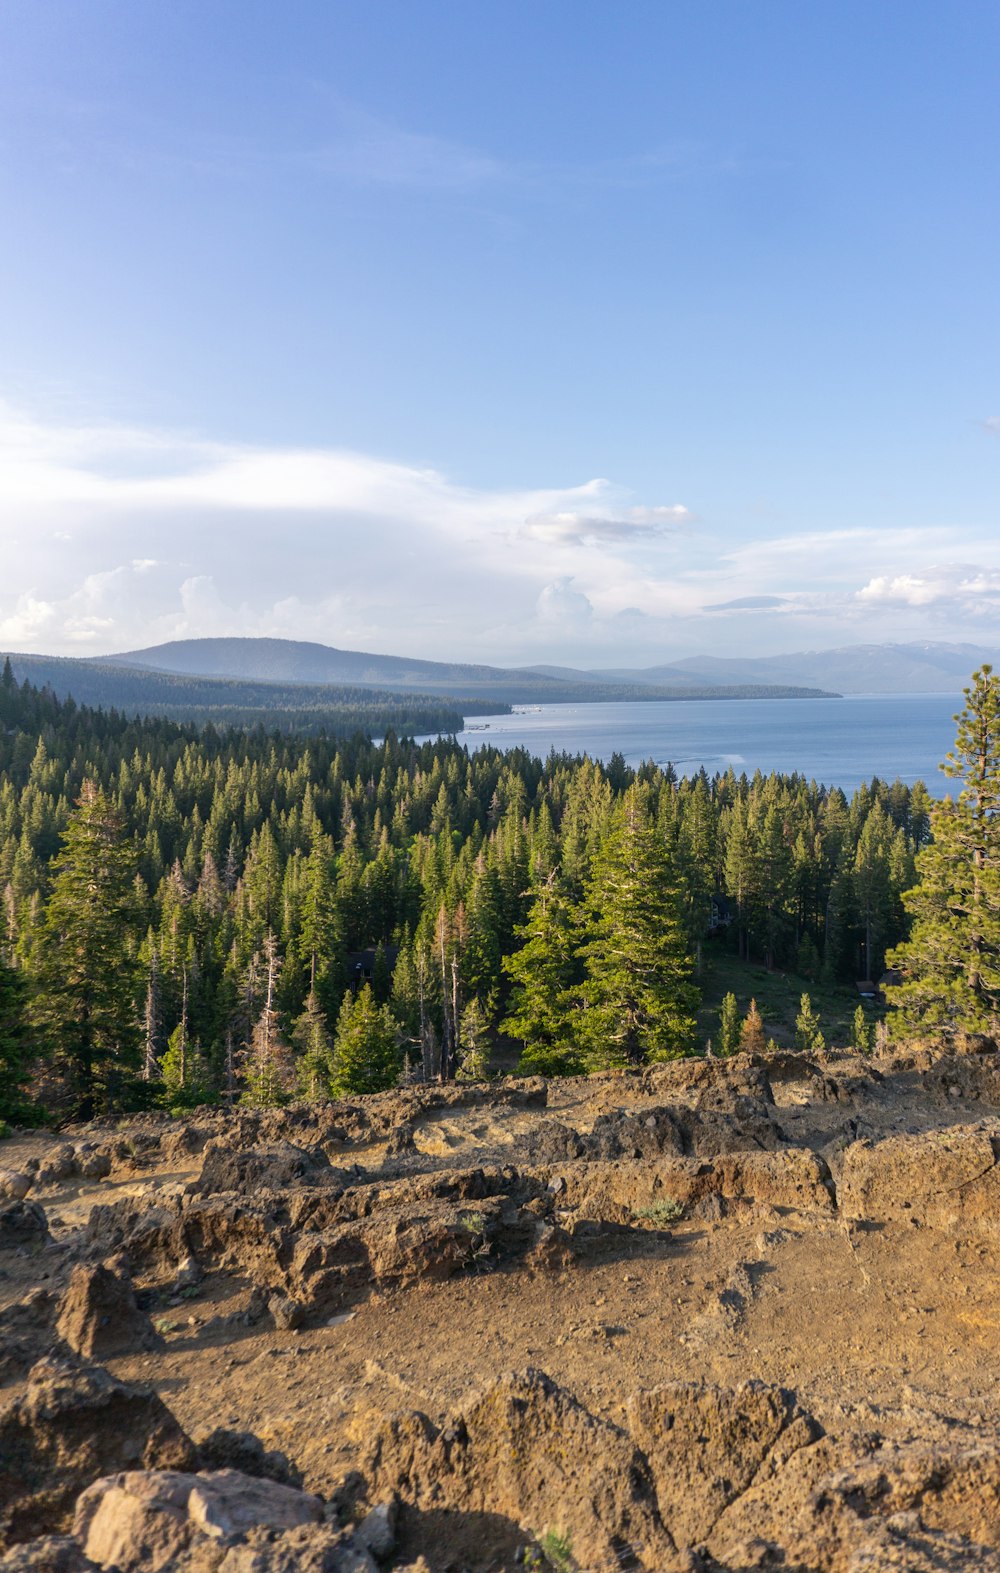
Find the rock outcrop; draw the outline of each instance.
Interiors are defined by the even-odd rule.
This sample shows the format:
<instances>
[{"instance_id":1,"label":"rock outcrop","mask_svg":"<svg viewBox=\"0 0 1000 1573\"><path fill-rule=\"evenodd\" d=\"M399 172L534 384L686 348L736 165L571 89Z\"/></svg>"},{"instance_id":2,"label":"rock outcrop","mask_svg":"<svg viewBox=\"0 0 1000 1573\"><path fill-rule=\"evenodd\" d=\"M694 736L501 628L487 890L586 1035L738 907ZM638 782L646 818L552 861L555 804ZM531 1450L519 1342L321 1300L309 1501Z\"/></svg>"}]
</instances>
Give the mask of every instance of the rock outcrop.
<instances>
[{"instance_id":1,"label":"rock outcrop","mask_svg":"<svg viewBox=\"0 0 1000 1573\"><path fill-rule=\"evenodd\" d=\"M148 1316L139 1309L126 1263L119 1259L96 1267L81 1264L74 1268L68 1287L60 1303L56 1325L56 1332L74 1353L86 1359L100 1360L132 1350L161 1348L164 1342L156 1333Z\"/></svg>"},{"instance_id":2,"label":"rock outcrop","mask_svg":"<svg viewBox=\"0 0 1000 1573\"><path fill-rule=\"evenodd\" d=\"M118 1381L100 1367L86 1367L55 1359L45 1359L32 1368L25 1392L0 1408L0 1531L14 1542L67 1527L77 1494L99 1476L130 1469L159 1468L190 1468L197 1462L194 1446L158 1396Z\"/></svg>"},{"instance_id":3,"label":"rock outcrop","mask_svg":"<svg viewBox=\"0 0 1000 1573\"><path fill-rule=\"evenodd\" d=\"M156 1573L181 1565L193 1553L210 1551L211 1542L236 1543L257 1526L280 1531L322 1522L324 1505L318 1498L284 1485L228 1470L201 1474L164 1471L126 1472L96 1481L80 1495L75 1508L73 1531L86 1557L100 1568L126 1573L141 1569Z\"/></svg>"}]
</instances>

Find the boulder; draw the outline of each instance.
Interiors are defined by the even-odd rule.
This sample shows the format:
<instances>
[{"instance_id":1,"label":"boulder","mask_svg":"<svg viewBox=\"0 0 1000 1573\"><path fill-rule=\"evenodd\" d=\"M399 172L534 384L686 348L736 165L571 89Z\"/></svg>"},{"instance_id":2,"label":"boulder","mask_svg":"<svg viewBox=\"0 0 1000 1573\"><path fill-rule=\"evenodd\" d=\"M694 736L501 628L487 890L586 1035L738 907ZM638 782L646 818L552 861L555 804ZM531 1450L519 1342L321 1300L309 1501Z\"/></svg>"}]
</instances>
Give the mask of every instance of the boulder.
<instances>
[{"instance_id":1,"label":"boulder","mask_svg":"<svg viewBox=\"0 0 1000 1573\"><path fill-rule=\"evenodd\" d=\"M877 1437L851 1436L825 1439L779 1458L777 1450L758 1478L727 1508L713 1528L708 1543L714 1559L708 1566L737 1570L766 1567L807 1568L813 1573L876 1573L894 1568L910 1573L1000 1573L1000 1537L996 1509L1000 1476L996 1446L968 1448L938 1444L877 1445Z\"/></svg>"},{"instance_id":2,"label":"boulder","mask_svg":"<svg viewBox=\"0 0 1000 1573\"><path fill-rule=\"evenodd\" d=\"M748 1151L721 1154L711 1159L671 1158L560 1166L558 1175L543 1169L537 1177L547 1185L562 1183L559 1206L585 1216L628 1222L638 1210L666 1197L678 1201L688 1213L716 1201L722 1211L733 1207L779 1209L809 1214L833 1215L834 1207L833 1186L829 1168L822 1158L806 1148L785 1148L776 1152Z\"/></svg>"},{"instance_id":3,"label":"boulder","mask_svg":"<svg viewBox=\"0 0 1000 1573\"><path fill-rule=\"evenodd\" d=\"M524 1149L528 1161L535 1164L546 1164L557 1163L581 1157L585 1151L585 1143L579 1132L559 1120L551 1119L540 1124L530 1131L524 1140Z\"/></svg>"},{"instance_id":4,"label":"boulder","mask_svg":"<svg viewBox=\"0 0 1000 1573\"><path fill-rule=\"evenodd\" d=\"M403 1122L390 1132L386 1146L386 1158L404 1157L416 1154L417 1150L414 1138L414 1128L411 1122Z\"/></svg>"},{"instance_id":5,"label":"boulder","mask_svg":"<svg viewBox=\"0 0 1000 1573\"><path fill-rule=\"evenodd\" d=\"M398 1500L394 1496L388 1500L378 1504L369 1511L356 1529L355 1534L358 1541L378 1560L386 1560L395 1548L398 1511Z\"/></svg>"},{"instance_id":6,"label":"boulder","mask_svg":"<svg viewBox=\"0 0 1000 1573\"><path fill-rule=\"evenodd\" d=\"M138 1308L130 1276L121 1260L93 1267L81 1263L75 1267L60 1305L56 1326L57 1333L75 1353L87 1359L103 1359L113 1355L140 1349L163 1348L163 1341L155 1332L148 1316Z\"/></svg>"},{"instance_id":7,"label":"boulder","mask_svg":"<svg viewBox=\"0 0 1000 1573\"><path fill-rule=\"evenodd\" d=\"M246 1195L261 1190L281 1190L298 1186L322 1184L334 1178L334 1173L324 1152L319 1148L307 1149L286 1141L278 1141L245 1148L226 1140L212 1139L205 1148L201 1176L190 1188L194 1193L204 1196L230 1191Z\"/></svg>"},{"instance_id":8,"label":"boulder","mask_svg":"<svg viewBox=\"0 0 1000 1573\"><path fill-rule=\"evenodd\" d=\"M110 1203L99 1203L91 1208L85 1232L85 1242L90 1252L103 1258L124 1251L135 1266L160 1271L188 1260L191 1252L182 1217L177 1205L166 1202L155 1192L142 1196L129 1195Z\"/></svg>"},{"instance_id":9,"label":"boulder","mask_svg":"<svg viewBox=\"0 0 1000 1573\"><path fill-rule=\"evenodd\" d=\"M707 1540L722 1512L768 1469L772 1471L798 1448L812 1444L821 1434L821 1428L797 1403L795 1393L752 1380L730 1390L702 1383L675 1383L635 1395L626 1407L629 1432L647 1459L654 1479L660 1516L678 1547L697 1546Z\"/></svg>"},{"instance_id":10,"label":"boulder","mask_svg":"<svg viewBox=\"0 0 1000 1573\"><path fill-rule=\"evenodd\" d=\"M756 1150L773 1152L786 1145L786 1138L773 1115L773 1096L768 1083L766 1097L726 1083L718 1083L701 1090L693 1110L684 1120L685 1151L696 1157L708 1157Z\"/></svg>"},{"instance_id":11,"label":"boulder","mask_svg":"<svg viewBox=\"0 0 1000 1573\"><path fill-rule=\"evenodd\" d=\"M20 1199L0 1208L0 1250L41 1245L50 1239L45 1210L39 1203Z\"/></svg>"},{"instance_id":12,"label":"boulder","mask_svg":"<svg viewBox=\"0 0 1000 1573\"><path fill-rule=\"evenodd\" d=\"M38 1287L0 1312L0 1381L20 1377L31 1368L52 1342L58 1302L52 1291Z\"/></svg>"},{"instance_id":13,"label":"boulder","mask_svg":"<svg viewBox=\"0 0 1000 1573\"><path fill-rule=\"evenodd\" d=\"M301 1302L291 1297L283 1295L275 1295L268 1301L268 1309L276 1329L280 1331L295 1331L303 1326L309 1309Z\"/></svg>"},{"instance_id":14,"label":"boulder","mask_svg":"<svg viewBox=\"0 0 1000 1573\"><path fill-rule=\"evenodd\" d=\"M183 1561L187 1553L204 1541L232 1542L261 1526L280 1531L321 1522L324 1508L319 1498L274 1482L225 1470L213 1473L197 1474L168 1471L126 1472L97 1481L78 1498L72 1529L86 1556L99 1567L123 1573L169 1569Z\"/></svg>"},{"instance_id":15,"label":"boulder","mask_svg":"<svg viewBox=\"0 0 1000 1573\"><path fill-rule=\"evenodd\" d=\"M108 1569L148 1569L152 1571L175 1567L189 1548L196 1533L188 1514L187 1505L194 1476L161 1471L123 1473L96 1481L81 1494L76 1504L72 1530L88 1559L98 1567Z\"/></svg>"},{"instance_id":16,"label":"boulder","mask_svg":"<svg viewBox=\"0 0 1000 1573\"><path fill-rule=\"evenodd\" d=\"M188 1513L191 1520L203 1533L218 1538L238 1537L259 1524L283 1530L322 1521L324 1504L318 1497L268 1479L247 1476L231 1469L219 1472L194 1476L188 1500Z\"/></svg>"},{"instance_id":17,"label":"boulder","mask_svg":"<svg viewBox=\"0 0 1000 1573\"><path fill-rule=\"evenodd\" d=\"M46 1536L12 1548L0 1557L0 1573L93 1573L97 1566L84 1555L76 1539L68 1536Z\"/></svg>"},{"instance_id":18,"label":"boulder","mask_svg":"<svg viewBox=\"0 0 1000 1573\"><path fill-rule=\"evenodd\" d=\"M47 1152L40 1165L36 1175L37 1184L44 1185L62 1183L74 1176L78 1171L76 1151L72 1144L63 1142L57 1145Z\"/></svg>"},{"instance_id":19,"label":"boulder","mask_svg":"<svg viewBox=\"0 0 1000 1573\"><path fill-rule=\"evenodd\" d=\"M1000 1226L1000 1122L994 1119L977 1123L854 1143L845 1151L837 1193L841 1214L851 1220L884 1222L895 1219L912 1219L926 1225L948 1230L960 1227L980 1232L995 1232Z\"/></svg>"},{"instance_id":20,"label":"boulder","mask_svg":"<svg viewBox=\"0 0 1000 1573\"><path fill-rule=\"evenodd\" d=\"M666 1156L682 1156L686 1150L684 1135L675 1110L671 1107L658 1107L635 1112L623 1110L610 1111L598 1117L586 1140L586 1157L598 1160L636 1159Z\"/></svg>"},{"instance_id":21,"label":"boulder","mask_svg":"<svg viewBox=\"0 0 1000 1573\"><path fill-rule=\"evenodd\" d=\"M0 1170L0 1200L9 1201L23 1201L31 1188L33 1181L33 1176L23 1171Z\"/></svg>"},{"instance_id":22,"label":"boulder","mask_svg":"<svg viewBox=\"0 0 1000 1573\"><path fill-rule=\"evenodd\" d=\"M240 1543L228 1549L218 1565L219 1573L378 1573L378 1565L357 1534L327 1526L310 1524L276 1534L268 1529L251 1530ZM425 1563L422 1569L416 1566L409 1573L432 1573Z\"/></svg>"},{"instance_id":23,"label":"boulder","mask_svg":"<svg viewBox=\"0 0 1000 1573\"><path fill-rule=\"evenodd\" d=\"M392 1417L374 1436L360 1465L372 1504L394 1494L416 1507L499 1515L521 1525L529 1535L547 1526L571 1539L574 1558L582 1568L617 1567L630 1556L646 1567L666 1567L675 1550L656 1513L654 1484L645 1461L626 1432L592 1414L540 1371L532 1370L499 1379L440 1432L419 1412Z\"/></svg>"},{"instance_id":24,"label":"boulder","mask_svg":"<svg viewBox=\"0 0 1000 1573\"><path fill-rule=\"evenodd\" d=\"M195 1447L157 1395L118 1381L100 1367L82 1367L74 1362L49 1358L38 1362L30 1371L26 1391L0 1408L0 1531L16 1542L67 1527L76 1496L96 1478L123 1470L160 1467L186 1469L196 1464Z\"/></svg>"},{"instance_id":25,"label":"boulder","mask_svg":"<svg viewBox=\"0 0 1000 1573\"><path fill-rule=\"evenodd\" d=\"M107 1177L112 1172L112 1159L110 1153L96 1144L87 1142L76 1144L76 1168L81 1177L89 1179L99 1179Z\"/></svg>"}]
</instances>

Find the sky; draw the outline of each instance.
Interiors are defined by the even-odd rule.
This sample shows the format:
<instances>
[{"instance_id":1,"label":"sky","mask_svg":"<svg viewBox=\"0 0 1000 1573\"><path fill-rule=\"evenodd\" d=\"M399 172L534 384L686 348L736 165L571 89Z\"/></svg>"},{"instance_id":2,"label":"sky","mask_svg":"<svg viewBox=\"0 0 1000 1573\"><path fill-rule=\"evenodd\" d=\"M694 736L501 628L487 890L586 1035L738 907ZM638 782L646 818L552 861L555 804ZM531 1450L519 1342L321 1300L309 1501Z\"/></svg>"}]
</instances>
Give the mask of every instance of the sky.
<instances>
[{"instance_id":1,"label":"sky","mask_svg":"<svg viewBox=\"0 0 1000 1573\"><path fill-rule=\"evenodd\" d=\"M1000 159L1000 7L974 0L419 0L3 0L0 4L0 649L94 656L196 635L270 635L435 659L637 667L706 652L756 655L874 641L943 640L1000 644Z\"/></svg>"}]
</instances>

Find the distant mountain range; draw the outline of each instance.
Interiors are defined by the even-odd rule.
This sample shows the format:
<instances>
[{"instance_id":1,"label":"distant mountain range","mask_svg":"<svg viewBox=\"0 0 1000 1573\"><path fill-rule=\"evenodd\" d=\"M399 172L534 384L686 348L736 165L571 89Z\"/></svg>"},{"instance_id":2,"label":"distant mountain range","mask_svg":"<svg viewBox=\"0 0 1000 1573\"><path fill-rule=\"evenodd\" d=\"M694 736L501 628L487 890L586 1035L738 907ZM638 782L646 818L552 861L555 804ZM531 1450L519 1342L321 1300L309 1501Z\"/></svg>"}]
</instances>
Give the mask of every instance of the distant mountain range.
<instances>
[{"instance_id":1,"label":"distant mountain range","mask_svg":"<svg viewBox=\"0 0 1000 1573\"><path fill-rule=\"evenodd\" d=\"M669 699L813 697L870 692L959 693L976 667L1000 656L980 646L931 642L856 646L767 657L694 657L646 668L581 669L550 665L510 669L470 663L450 663L337 649L322 644L279 639L219 638L176 641L113 656L90 659L11 654L17 679L50 686L61 698L71 694L78 702L137 713L242 726L259 722L304 730L367 730L375 734L390 726L411 733L459 730L463 717L507 709L511 704Z\"/></svg>"},{"instance_id":2,"label":"distant mountain range","mask_svg":"<svg viewBox=\"0 0 1000 1573\"><path fill-rule=\"evenodd\" d=\"M870 644L763 657L696 656L646 668L576 668L551 664L512 669L465 663L450 663L341 650L322 644L279 639L216 638L176 641L103 659L107 661L177 673L283 683L356 684L453 696L504 696L514 703L591 698L654 697L645 691L656 688L665 697L694 697L696 691L754 694L782 692L960 692L974 669L985 661L1000 663L1000 652L969 644L925 642Z\"/></svg>"},{"instance_id":3,"label":"distant mountain range","mask_svg":"<svg viewBox=\"0 0 1000 1573\"><path fill-rule=\"evenodd\" d=\"M804 685L798 677L701 677L674 667L641 672L601 673L565 668L499 668L481 664L449 663L336 649L322 644L278 639L213 638L176 641L101 659L103 663L184 675L281 684L357 684L399 692L414 691L457 699L493 699L501 704L551 702L710 698L798 697L829 693L831 684L825 680L816 686Z\"/></svg>"},{"instance_id":4,"label":"distant mountain range","mask_svg":"<svg viewBox=\"0 0 1000 1573\"><path fill-rule=\"evenodd\" d=\"M985 662L1000 663L1000 652L968 644L915 642L902 644L870 644L765 657L690 657L670 664L637 670L613 668L588 674L602 681L654 684L758 684L813 683L847 694L870 693L960 693L974 669ZM566 668L541 667L539 672L570 675Z\"/></svg>"}]
</instances>

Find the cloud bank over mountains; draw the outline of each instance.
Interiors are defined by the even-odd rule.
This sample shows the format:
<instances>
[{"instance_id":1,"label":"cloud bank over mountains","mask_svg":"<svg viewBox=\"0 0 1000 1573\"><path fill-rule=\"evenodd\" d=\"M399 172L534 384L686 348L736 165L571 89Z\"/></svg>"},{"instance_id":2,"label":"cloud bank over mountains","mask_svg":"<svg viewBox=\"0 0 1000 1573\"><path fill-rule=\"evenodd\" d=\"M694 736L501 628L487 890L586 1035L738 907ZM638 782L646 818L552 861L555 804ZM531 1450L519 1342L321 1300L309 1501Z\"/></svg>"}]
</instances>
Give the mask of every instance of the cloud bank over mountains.
<instances>
[{"instance_id":1,"label":"cloud bank over mountains","mask_svg":"<svg viewBox=\"0 0 1000 1573\"><path fill-rule=\"evenodd\" d=\"M851 640L967 637L993 631L1000 606L1000 546L989 532L948 530L948 561L941 561L942 527L865 528L751 536L741 522L700 516L697 499L636 499L621 483L599 478L568 484L492 490L465 485L440 471L355 452L254 446L114 424L50 422L0 404L0 648L94 655L179 637L267 634L417 656L505 662L636 663L707 651L760 654Z\"/></svg>"}]
</instances>

